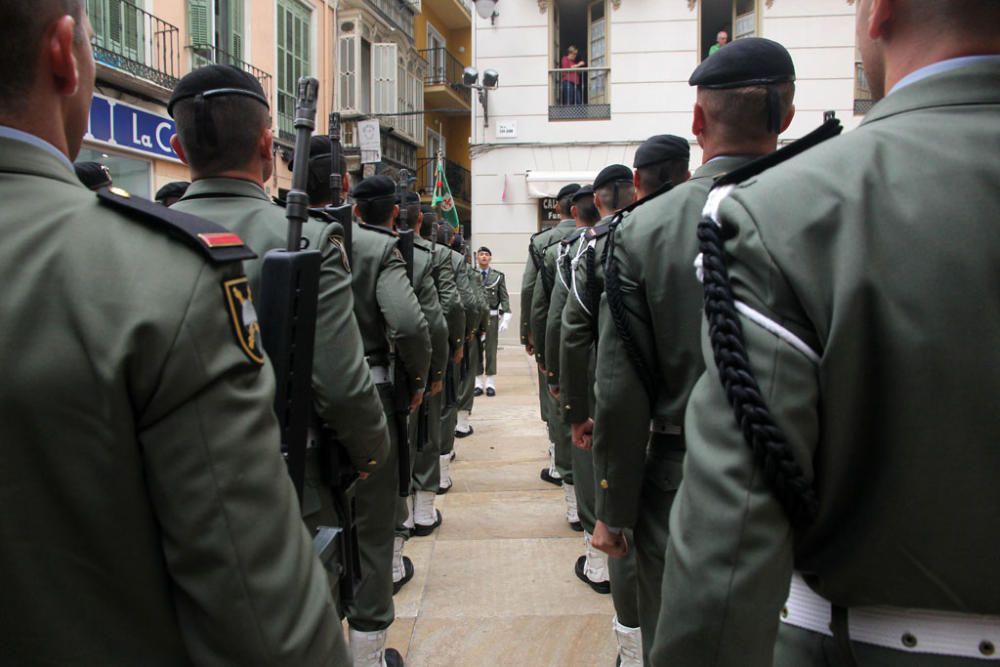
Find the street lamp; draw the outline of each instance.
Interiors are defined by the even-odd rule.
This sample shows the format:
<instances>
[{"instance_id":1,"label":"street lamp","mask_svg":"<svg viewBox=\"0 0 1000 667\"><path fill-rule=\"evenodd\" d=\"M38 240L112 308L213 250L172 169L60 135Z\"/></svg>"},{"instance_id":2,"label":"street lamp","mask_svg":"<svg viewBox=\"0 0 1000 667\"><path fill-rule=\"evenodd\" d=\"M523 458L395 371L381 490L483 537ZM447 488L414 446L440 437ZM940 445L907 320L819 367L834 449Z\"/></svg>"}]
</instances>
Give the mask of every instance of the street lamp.
<instances>
[{"instance_id":1,"label":"street lamp","mask_svg":"<svg viewBox=\"0 0 1000 667\"><path fill-rule=\"evenodd\" d=\"M491 69L485 70L483 74L482 85L479 84L479 71L473 67L466 67L463 72L463 85L468 88L478 90L478 98L483 108L484 120L484 127L488 127L488 91L498 89L499 77L499 73L495 70Z\"/></svg>"},{"instance_id":2,"label":"street lamp","mask_svg":"<svg viewBox=\"0 0 1000 667\"><path fill-rule=\"evenodd\" d=\"M499 11L496 8L499 0L472 0L475 4L477 14L483 19L490 19L491 25L495 23L495 18L499 15Z\"/></svg>"}]
</instances>

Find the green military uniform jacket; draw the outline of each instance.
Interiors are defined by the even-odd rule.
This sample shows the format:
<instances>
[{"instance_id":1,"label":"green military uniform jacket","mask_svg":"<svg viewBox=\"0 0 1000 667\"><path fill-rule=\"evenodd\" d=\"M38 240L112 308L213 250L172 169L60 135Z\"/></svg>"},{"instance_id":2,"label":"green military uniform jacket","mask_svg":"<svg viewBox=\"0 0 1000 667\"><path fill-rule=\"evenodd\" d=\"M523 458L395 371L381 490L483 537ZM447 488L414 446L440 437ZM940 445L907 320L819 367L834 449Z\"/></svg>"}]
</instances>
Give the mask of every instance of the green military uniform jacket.
<instances>
[{"instance_id":1,"label":"green military uniform jacket","mask_svg":"<svg viewBox=\"0 0 1000 667\"><path fill-rule=\"evenodd\" d=\"M1000 62L994 61L934 75L892 92L869 112L861 126L739 186L721 205L720 217L734 235L724 244L751 365L773 416L819 496L818 517L811 527L794 535L785 514L764 482L731 415L708 341L702 344L708 370L693 390L685 421L688 451L683 484L674 507L664 584L665 597L653 659L656 665L770 665L777 625L794 565L820 595L843 607L874 605L1000 615L1000 589L994 563L1000 544L995 527L1000 519L1000 413L995 408L1000 389L1000 319L996 304L1000 166Z\"/></svg>"},{"instance_id":2,"label":"green military uniform jacket","mask_svg":"<svg viewBox=\"0 0 1000 667\"><path fill-rule=\"evenodd\" d=\"M351 288L351 275L343 247L342 230L337 222L328 226L312 219L302 229L308 247L322 252L313 371L314 400L320 417L333 428L357 469L366 473L376 469L388 454L389 440L385 416L364 357L364 347L354 313L354 298ZM173 206L176 210L199 215L239 234L258 255L258 259L247 263L247 272L254 292L259 291L260 272L265 253L273 249L283 249L287 243L287 223L284 210L272 203L262 188L249 181L225 178L206 178L193 182L183 198Z\"/></svg>"},{"instance_id":3,"label":"green military uniform jacket","mask_svg":"<svg viewBox=\"0 0 1000 667\"><path fill-rule=\"evenodd\" d=\"M0 305L0 355L6 375L0 393L0 490L8 505L0 516L0 581L4 611L0 642L5 664L98 665L333 665L337 618L323 571L299 515L299 507L279 451L279 431L273 412L274 375L268 363L253 361L242 345L253 308L230 308L227 284L238 285L244 275L239 263L213 263L195 249L195 235L169 236L169 227L152 215L127 213L104 205L78 181L69 165L38 146L0 138L0 231L0 270L6 290Z\"/></svg>"},{"instance_id":4,"label":"green military uniform jacket","mask_svg":"<svg viewBox=\"0 0 1000 667\"><path fill-rule=\"evenodd\" d=\"M560 383L560 351L562 335L562 313L568 299L573 298L574 279L573 272L573 262L581 245L581 240L589 226L576 229L556 246L552 246L546 251L546 255L551 252L557 255L555 262L556 278L550 301L549 311L546 319L545 352L546 381L550 388L558 388Z\"/></svg>"},{"instance_id":5,"label":"green military uniform jacket","mask_svg":"<svg viewBox=\"0 0 1000 667\"><path fill-rule=\"evenodd\" d=\"M533 334L531 327L531 318L534 289L541 279L539 272L543 265L544 248L549 244L549 237L554 231L558 225L541 230L532 235L528 245L528 256L522 278L521 293L521 323L520 328L522 345L534 345ZM575 224L572 220L568 222Z\"/></svg>"},{"instance_id":6,"label":"green military uniform jacket","mask_svg":"<svg viewBox=\"0 0 1000 667\"><path fill-rule=\"evenodd\" d=\"M456 278L456 282L465 311L465 333L466 339L470 338L476 330L480 316L476 297L463 255L449 248L449 259Z\"/></svg>"},{"instance_id":7,"label":"green military uniform jacket","mask_svg":"<svg viewBox=\"0 0 1000 667\"><path fill-rule=\"evenodd\" d=\"M534 338L534 351L536 362L545 368L546 352L545 348L547 329L547 321L552 292L558 280L556 262L561 241L572 233L576 227L575 220L569 219L561 222L543 237L545 245L530 252L540 252L541 260L541 269L533 291L530 312L530 328Z\"/></svg>"},{"instance_id":8,"label":"green military uniform jacket","mask_svg":"<svg viewBox=\"0 0 1000 667\"><path fill-rule=\"evenodd\" d=\"M433 244L415 237L414 244L414 288L422 311L428 323L432 349L432 353L428 377L430 383L443 381L446 368L449 358L449 331L434 278L435 265Z\"/></svg>"},{"instance_id":9,"label":"green military uniform jacket","mask_svg":"<svg viewBox=\"0 0 1000 667\"><path fill-rule=\"evenodd\" d=\"M433 277L447 324L449 344L451 351L456 349L464 343L466 316L461 294L458 287L456 275L450 259L450 250L444 246L424 240L433 250L432 256L434 265Z\"/></svg>"},{"instance_id":10,"label":"green military uniform jacket","mask_svg":"<svg viewBox=\"0 0 1000 667\"><path fill-rule=\"evenodd\" d=\"M484 287L481 280L481 275L474 268L471 263L465 262L465 270L468 276L471 290L476 304L475 331L480 332L484 331L488 325L489 311L486 294Z\"/></svg>"},{"instance_id":11,"label":"green military uniform jacket","mask_svg":"<svg viewBox=\"0 0 1000 667\"><path fill-rule=\"evenodd\" d=\"M510 309L509 298L504 273L492 268L488 268L486 278L482 277L482 270L477 270L477 274L482 284L485 291L488 308L491 311L497 311L501 313L509 313Z\"/></svg>"},{"instance_id":12,"label":"green military uniform jacket","mask_svg":"<svg viewBox=\"0 0 1000 667\"><path fill-rule=\"evenodd\" d=\"M637 516L649 433L681 435L686 403L695 383L704 370L700 339L703 291L692 266L698 253L697 224L714 179L750 161L749 157L721 157L701 166L688 181L636 207L616 229L611 257L620 277L622 302L633 342L639 354L639 360L655 381L655 395L650 396L621 337L608 306L611 295L601 301L595 391L596 403L593 447L596 479L605 481L597 491L597 516L612 527L633 527Z\"/></svg>"},{"instance_id":13,"label":"green military uniform jacket","mask_svg":"<svg viewBox=\"0 0 1000 667\"><path fill-rule=\"evenodd\" d=\"M406 264L397 246L398 239L390 229L358 223L354 228L352 237L353 287L355 299L355 312L365 346L365 351L371 365L388 365L390 361L390 350L394 350L396 363L402 363L407 375L411 396L425 388L431 361L432 349L428 324L407 275Z\"/></svg>"}]
</instances>

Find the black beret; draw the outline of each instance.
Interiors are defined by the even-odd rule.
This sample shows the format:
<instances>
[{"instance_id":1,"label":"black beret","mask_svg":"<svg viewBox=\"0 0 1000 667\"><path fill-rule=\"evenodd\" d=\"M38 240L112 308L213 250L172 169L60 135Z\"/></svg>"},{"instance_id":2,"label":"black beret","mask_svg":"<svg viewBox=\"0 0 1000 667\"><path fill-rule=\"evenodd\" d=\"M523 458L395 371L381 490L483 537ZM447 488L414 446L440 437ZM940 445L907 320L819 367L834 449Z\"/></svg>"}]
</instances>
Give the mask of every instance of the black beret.
<instances>
[{"instance_id":1,"label":"black beret","mask_svg":"<svg viewBox=\"0 0 1000 667\"><path fill-rule=\"evenodd\" d=\"M269 109L269 102L258 79L247 72L231 65L208 65L193 70L181 79L174 89L167 106L168 114L173 118L173 109L177 102L200 95L205 98L227 95L240 95L250 97L257 100Z\"/></svg>"},{"instance_id":2,"label":"black beret","mask_svg":"<svg viewBox=\"0 0 1000 667\"><path fill-rule=\"evenodd\" d=\"M489 248L485 246L481 246L476 253L485 252L491 256L492 256L492 252Z\"/></svg>"},{"instance_id":3,"label":"black beret","mask_svg":"<svg viewBox=\"0 0 1000 667\"><path fill-rule=\"evenodd\" d=\"M91 190L95 190L112 185L112 178L109 169L104 165L98 162L88 161L82 161L74 163L74 169L77 177L81 183Z\"/></svg>"},{"instance_id":4,"label":"black beret","mask_svg":"<svg viewBox=\"0 0 1000 667\"><path fill-rule=\"evenodd\" d=\"M309 151L309 159L320 158L327 156L332 152L331 143L328 136L313 134L310 140ZM294 170L295 157L294 154L292 158L288 163L288 169Z\"/></svg>"},{"instance_id":5,"label":"black beret","mask_svg":"<svg viewBox=\"0 0 1000 667\"><path fill-rule=\"evenodd\" d=\"M597 190L606 185L616 182L626 181L633 182L633 173L627 166L620 164L614 164L606 167L600 171L593 184L593 189Z\"/></svg>"},{"instance_id":6,"label":"black beret","mask_svg":"<svg viewBox=\"0 0 1000 667\"><path fill-rule=\"evenodd\" d=\"M572 194L579 190L581 186L577 183L573 183L562 187L559 191L556 198L560 200L567 196Z\"/></svg>"},{"instance_id":7,"label":"black beret","mask_svg":"<svg viewBox=\"0 0 1000 667\"><path fill-rule=\"evenodd\" d=\"M436 212L433 206L426 204L421 204L421 212L426 216L432 215L436 217Z\"/></svg>"},{"instance_id":8,"label":"black beret","mask_svg":"<svg viewBox=\"0 0 1000 667\"><path fill-rule=\"evenodd\" d=\"M365 201L388 197L395 197L395 184L393 180L386 176L382 175L375 175L365 179L355 187L351 193L355 200L361 201Z\"/></svg>"},{"instance_id":9,"label":"black beret","mask_svg":"<svg viewBox=\"0 0 1000 667\"><path fill-rule=\"evenodd\" d=\"M183 197L191 183L185 181L174 181L162 186L156 193L154 199L157 201L162 201L169 198L179 198Z\"/></svg>"},{"instance_id":10,"label":"black beret","mask_svg":"<svg viewBox=\"0 0 1000 667\"><path fill-rule=\"evenodd\" d=\"M577 200L588 197L592 197L594 192L593 188L590 184L582 186L572 197L571 201L575 203Z\"/></svg>"},{"instance_id":11,"label":"black beret","mask_svg":"<svg viewBox=\"0 0 1000 667\"><path fill-rule=\"evenodd\" d=\"M735 40L704 60L694 71L689 80L690 86L719 89L766 85L795 81L795 71L793 61L787 50L780 44L769 39L753 37Z\"/></svg>"},{"instance_id":12,"label":"black beret","mask_svg":"<svg viewBox=\"0 0 1000 667\"><path fill-rule=\"evenodd\" d=\"M407 191L404 196L406 204L411 205L420 203L420 196L415 192L411 191Z\"/></svg>"},{"instance_id":13,"label":"black beret","mask_svg":"<svg viewBox=\"0 0 1000 667\"><path fill-rule=\"evenodd\" d=\"M657 135L648 139L639 146L635 154L633 166L638 169L670 160L690 160L690 146L688 141L677 136L669 135Z\"/></svg>"}]
</instances>

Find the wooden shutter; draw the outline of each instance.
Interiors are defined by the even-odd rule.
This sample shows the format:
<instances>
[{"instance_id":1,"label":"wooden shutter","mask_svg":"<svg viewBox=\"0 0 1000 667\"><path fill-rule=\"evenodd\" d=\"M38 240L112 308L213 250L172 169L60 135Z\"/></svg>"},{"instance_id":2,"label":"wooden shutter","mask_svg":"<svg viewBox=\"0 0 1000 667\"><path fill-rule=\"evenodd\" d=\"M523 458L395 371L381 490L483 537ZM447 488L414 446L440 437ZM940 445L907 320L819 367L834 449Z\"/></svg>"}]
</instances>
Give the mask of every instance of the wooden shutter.
<instances>
[{"instance_id":1,"label":"wooden shutter","mask_svg":"<svg viewBox=\"0 0 1000 667\"><path fill-rule=\"evenodd\" d=\"M244 6L244 0L229 0L228 5L228 13L229 35L227 48L234 59L241 61L245 61L244 54L244 33L245 29Z\"/></svg>"},{"instance_id":2,"label":"wooden shutter","mask_svg":"<svg viewBox=\"0 0 1000 667\"><path fill-rule=\"evenodd\" d=\"M188 20L189 44L197 46L213 46L212 29L212 13L211 0L188 0Z\"/></svg>"},{"instance_id":3,"label":"wooden shutter","mask_svg":"<svg viewBox=\"0 0 1000 667\"><path fill-rule=\"evenodd\" d=\"M340 106L342 110L357 110L357 61L356 52L357 36L344 36L339 38L339 53L338 58L340 89Z\"/></svg>"},{"instance_id":4,"label":"wooden shutter","mask_svg":"<svg viewBox=\"0 0 1000 667\"><path fill-rule=\"evenodd\" d=\"M398 112L398 102L396 81L397 71L397 45L393 43L373 43L373 86L374 114L392 114Z\"/></svg>"}]
</instances>

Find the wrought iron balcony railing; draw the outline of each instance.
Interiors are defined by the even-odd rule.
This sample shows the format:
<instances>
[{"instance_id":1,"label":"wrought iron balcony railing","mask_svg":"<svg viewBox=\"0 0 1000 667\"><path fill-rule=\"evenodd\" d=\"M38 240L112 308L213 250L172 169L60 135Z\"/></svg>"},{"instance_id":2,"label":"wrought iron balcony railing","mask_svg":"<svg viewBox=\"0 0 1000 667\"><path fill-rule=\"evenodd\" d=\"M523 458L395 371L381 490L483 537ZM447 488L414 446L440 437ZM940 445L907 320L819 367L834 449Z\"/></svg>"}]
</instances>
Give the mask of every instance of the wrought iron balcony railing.
<instances>
[{"instance_id":1,"label":"wrought iron balcony railing","mask_svg":"<svg viewBox=\"0 0 1000 667\"><path fill-rule=\"evenodd\" d=\"M471 172L461 165L451 160L444 159L444 169L446 178L453 197L457 201L465 203L471 202ZM434 190L436 181L435 169L437 159L433 158L423 158L417 161L417 191L424 195L431 196Z\"/></svg>"},{"instance_id":2,"label":"wrought iron balcony railing","mask_svg":"<svg viewBox=\"0 0 1000 667\"><path fill-rule=\"evenodd\" d=\"M874 104L869 86L865 74L863 62L855 62L854 91L854 115L864 115L871 109Z\"/></svg>"},{"instance_id":3,"label":"wrought iron balcony railing","mask_svg":"<svg viewBox=\"0 0 1000 667\"><path fill-rule=\"evenodd\" d=\"M231 65L249 73L259 80L267 98L271 100L271 92L272 78L270 74L215 46L207 44L193 44L188 46L192 53L193 60L192 64L194 68L212 64L222 64Z\"/></svg>"},{"instance_id":4,"label":"wrought iron balcony railing","mask_svg":"<svg viewBox=\"0 0 1000 667\"><path fill-rule=\"evenodd\" d=\"M153 83L168 90L176 86L180 73L180 52L178 28L126 0L87 0L87 10L94 30L93 49L95 60L99 63Z\"/></svg>"},{"instance_id":5,"label":"wrought iron balcony railing","mask_svg":"<svg viewBox=\"0 0 1000 667\"><path fill-rule=\"evenodd\" d=\"M471 90L462 84L462 78L464 66L458 58L449 52L443 47L420 50L420 54L425 58L428 63L427 74L424 80L425 85L430 86L441 85L448 86L468 104L471 104Z\"/></svg>"},{"instance_id":6,"label":"wrought iron balcony railing","mask_svg":"<svg viewBox=\"0 0 1000 667\"><path fill-rule=\"evenodd\" d=\"M549 70L549 120L575 120L606 119L610 118L610 68L581 68L555 68Z\"/></svg>"}]
</instances>

